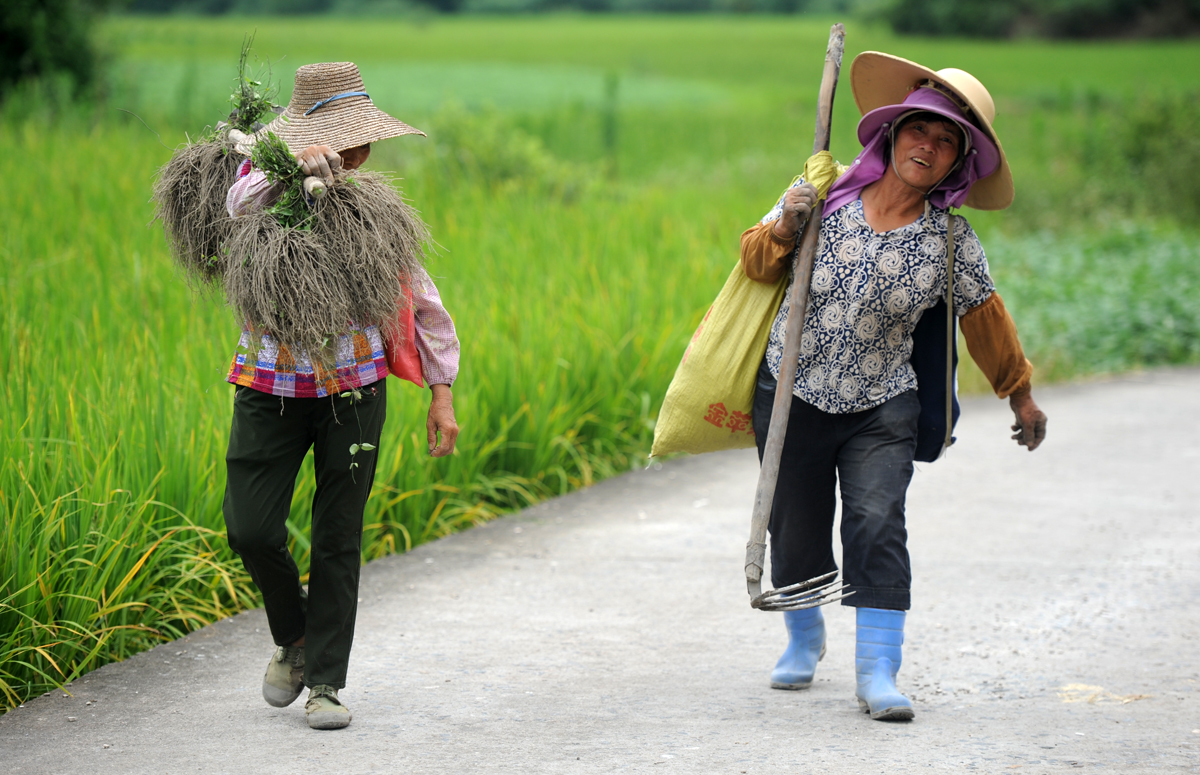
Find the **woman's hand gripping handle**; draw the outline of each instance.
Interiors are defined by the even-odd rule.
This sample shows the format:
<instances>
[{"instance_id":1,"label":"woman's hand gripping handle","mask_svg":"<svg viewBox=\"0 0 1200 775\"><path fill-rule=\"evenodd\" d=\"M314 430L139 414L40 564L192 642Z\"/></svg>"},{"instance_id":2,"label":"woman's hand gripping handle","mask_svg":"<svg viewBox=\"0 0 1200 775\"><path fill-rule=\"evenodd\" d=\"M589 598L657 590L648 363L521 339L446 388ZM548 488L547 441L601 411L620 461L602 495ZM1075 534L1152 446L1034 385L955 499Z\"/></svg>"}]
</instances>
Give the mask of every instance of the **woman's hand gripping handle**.
<instances>
[{"instance_id":1,"label":"woman's hand gripping handle","mask_svg":"<svg viewBox=\"0 0 1200 775\"><path fill-rule=\"evenodd\" d=\"M342 167L342 157L328 146L322 145L315 145L305 148L297 157L297 161L301 169L307 176L303 184L306 193L314 199L319 199L334 182L334 176Z\"/></svg>"},{"instance_id":2,"label":"woman's hand gripping handle","mask_svg":"<svg viewBox=\"0 0 1200 775\"><path fill-rule=\"evenodd\" d=\"M773 227L775 235L784 240L793 240L800 233L811 214L813 206L818 202L819 194L817 188L811 184L806 183L788 189L784 196L781 215Z\"/></svg>"}]
</instances>

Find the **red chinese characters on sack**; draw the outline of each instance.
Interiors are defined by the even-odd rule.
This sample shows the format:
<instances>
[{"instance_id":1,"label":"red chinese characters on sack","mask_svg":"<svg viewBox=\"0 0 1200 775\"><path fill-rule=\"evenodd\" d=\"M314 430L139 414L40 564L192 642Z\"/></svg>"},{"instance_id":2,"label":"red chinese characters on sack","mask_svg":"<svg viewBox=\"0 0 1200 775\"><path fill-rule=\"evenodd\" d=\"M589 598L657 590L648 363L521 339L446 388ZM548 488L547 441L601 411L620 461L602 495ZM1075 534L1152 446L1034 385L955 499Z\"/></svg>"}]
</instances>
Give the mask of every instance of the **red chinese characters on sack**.
<instances>
[{"instance_id":1,"label":"red chinese characters on sack","mask_svg":"<svg viewBox=\"0 0 1200 775\"><path fill-rule=\"evenodd\" d=\"M715 403L709 405L707 414L702 419L719 428L727 428L733 433L744 431L749 435L755 435L751 426L751 415L735 410L730 412L723 403Z\"/></svg>"},{"instance_id":2,"label":"red chinese characters on sack","mask_svg":"<svg viewBox=\"0 0 1200 775\"><path fill-rule=\"evenodd\" d=\"M729 414L723 403L715 403L709 405L707 414L705 415L704 420L719 428L724 426L725 421Z\"/></svg>"},{"instance_id":3,"label":"red chinese characters on sack","mask_svg":"<svg viewBox=\"0 0 1200 775\"><path fill-rule=\"evenodd\" d=\"M733 433L741 431L745 431L750 435L754 435L751 426L751 415L734 410L725 426Z\"/></svg>"}]
</instances>

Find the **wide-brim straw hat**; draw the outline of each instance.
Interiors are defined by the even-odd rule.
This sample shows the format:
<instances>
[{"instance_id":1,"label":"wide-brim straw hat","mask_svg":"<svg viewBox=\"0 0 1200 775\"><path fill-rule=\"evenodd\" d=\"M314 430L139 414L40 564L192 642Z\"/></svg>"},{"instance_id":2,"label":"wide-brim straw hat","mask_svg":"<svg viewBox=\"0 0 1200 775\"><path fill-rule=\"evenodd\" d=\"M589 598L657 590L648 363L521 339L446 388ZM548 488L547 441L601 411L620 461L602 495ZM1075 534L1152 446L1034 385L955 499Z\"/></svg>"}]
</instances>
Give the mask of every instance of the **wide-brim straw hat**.
<instances>
[{"instance_id":1,"label":"wide-brim straw hat","mask_svg":"<svg viewBox=\"0 0 1200 775\"><path fill-rule=\"evenodd\" d=\"M350 62L307 64L297 69L293 94L283 113L258 133L272 132L283 140L295 155L312 145L325 145L338 152L394 137L412 134L426 136L424 132L396 119L376 107L367 93L357 66Z\"/></svg>"},{"instance_id":2,"label":"wide-brim straw hat","mask_svg":"<svg viewBox=\"0 0 1200 775\"><path fill-rule=\"evenodd\" d=\"M905 59L881 52L868 51L858 55L851 65L851 85L857 107L864 116L886 106L900 106L913 90L924 85L930 85L960 103L965 117L993 143L999 155L999 164L993 173L976 181L969 192L964 205L983 210L1001 210L1012 204L1015 192L1011 171L998 136L992 126L995 119L995 104L990 94L980 81L961 69L949 68L936 71ZM872 120L883 114L876 113Z\"/></svg>"}]
</instances>

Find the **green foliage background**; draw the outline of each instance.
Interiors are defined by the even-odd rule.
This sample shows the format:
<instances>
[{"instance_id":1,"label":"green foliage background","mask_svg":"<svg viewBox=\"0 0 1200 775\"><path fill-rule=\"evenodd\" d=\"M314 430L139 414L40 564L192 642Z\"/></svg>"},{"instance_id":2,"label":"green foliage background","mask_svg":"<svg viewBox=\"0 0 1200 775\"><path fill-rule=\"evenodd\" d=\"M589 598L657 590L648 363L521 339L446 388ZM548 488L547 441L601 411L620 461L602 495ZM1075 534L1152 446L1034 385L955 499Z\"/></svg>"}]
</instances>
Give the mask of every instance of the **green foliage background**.
<instances>
[{"instance_id":1,"label":"green foliage background","mask_svg":"<svg viewBox=\"0 0 1200 775\"><path fill-rule=\"evenodd\" d=\"M377 105L430 133L378 144L369 165L394 171L440 243L431 266L463 341L463 370L454 390L462 434L457 455L435 462L422 450L426 393L406 385L389 392L389 417L364 533L364 559L397 551L645 463L655 416L686 341L737 258L738 234L771 206L811 149L812 109L830 19L550 18L370 22L348 19L114 19L100 29L105 47L118 53L105 102L73 107L34 85L12 91L0 116L7 225L0 238L0 690L8 706L97 666L257 603L256 593L225 543L220 510L232 389L222 381L237 340L237 325L218 298L195 298L174 270L147 200L155 172L176 144L226 113L241 40L257 27L256 51L269 58L286 100L294 67L310 61L356 60ZM882 29L850 25L847 58L867 48L887 50L936 67L962 66L989 84L1018 186L1017 205L1003 213L966 213L983 238L996 278L1044 381L1200 358L1200 262L1196 86L1200 49L1186 43L1056 45L897 38ZM835 113L833 150L843 161L855 156L855 112L846 77ZM293 550L306 568L311 473L299 482L290 522ZM961 381L977 391L986 388L967 363Z\"/></svg>"},{"instance_id":2,"label":"green foliage background","mask_svg":"<svg viewBox=\"0 0 1200 775\"><path fill-rule=\"evenodd\" d=\"M100 60L90 33L98 13L108 5L108 0L6 0L0 7L0 101L15 85L28 80L44 80L58 90L79 95L93 85Z\"/></svg>"},{"instance_id":3,"label":"green foliage background","mask_svg":"<svg viewBox=\"0 0 1200 775\"><path fill-rule=\"evenodd\" d=\"M520 14L572 11L592 13L640 13L811 14L830 13L865 21L883 18L898 33L918 35L962 35L980 37L1037 36L1067 38L1110 38L1181 37L1200 34L1200 0L982 0L129 0L125 7L136 13L265 14L321 14L375 16L411 16L423 13Z\"/></svg>"},{"instance_id":4,"label":"green foliage background","mask_svg":"<svg viewBox=\"0 0 1200 775\"><path fill-rule=\"evenodd\" d=\"M1183 37L1200 33L1200 0L1053 0L1039 2L1035 0L892 0L882 6L883 15L896 32L919 35L963 35L994 38L1035 35L1060 38L1118 38Z\"/></svg>"}]
</instances>

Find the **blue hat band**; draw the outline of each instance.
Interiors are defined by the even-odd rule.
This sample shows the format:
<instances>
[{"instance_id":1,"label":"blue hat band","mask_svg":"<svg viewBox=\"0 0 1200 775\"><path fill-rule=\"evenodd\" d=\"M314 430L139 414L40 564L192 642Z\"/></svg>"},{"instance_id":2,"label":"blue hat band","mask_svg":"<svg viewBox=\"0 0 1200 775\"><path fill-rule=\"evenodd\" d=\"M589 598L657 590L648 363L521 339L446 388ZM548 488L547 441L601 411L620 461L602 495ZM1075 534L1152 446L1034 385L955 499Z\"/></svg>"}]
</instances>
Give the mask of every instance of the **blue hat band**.
<instances>
[{"instance_id":1,"label":"blue hat band","mask_svg":"<svg viewBox=\"0 0 1200 775\"><path fill-rule=\"evenodd\" d=\"M307 116L322 107L334 101L349 97L362 96L370 98L368 93L359 91L338 94L317 102L303 114Z\"/></svg>"}]
</instances>

